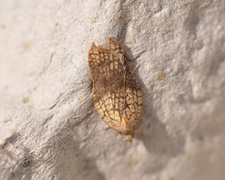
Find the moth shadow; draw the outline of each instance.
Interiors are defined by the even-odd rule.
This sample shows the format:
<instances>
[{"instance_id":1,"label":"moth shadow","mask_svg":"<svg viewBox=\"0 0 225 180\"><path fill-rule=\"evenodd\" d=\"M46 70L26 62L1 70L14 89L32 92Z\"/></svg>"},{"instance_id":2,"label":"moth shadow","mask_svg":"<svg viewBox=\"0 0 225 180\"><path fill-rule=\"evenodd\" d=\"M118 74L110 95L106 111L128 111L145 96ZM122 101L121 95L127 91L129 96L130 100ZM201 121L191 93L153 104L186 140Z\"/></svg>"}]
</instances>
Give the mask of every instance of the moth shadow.
<instances>
[{"instance_id":1,"label":"moth shadow","mask_svg":"<svg viewBox=\"0 0 225 180\"><path fill-rule=\"evenodd\" d=\"M138 125L137 124L136 133L136 138L142 141L149 152L156 154L163 155L165 155L169 157L179 155L177 154L183 153L184 149L184 139L182 136L175 133L172 136L167 130L166 125L162 123L154 112L156 112L152 106L151 102L150 94L148 97L148 91L149 91L145 86L144 88L142 83L143 97L143 109L142 116Z\"/></svg>"}]
</instances>

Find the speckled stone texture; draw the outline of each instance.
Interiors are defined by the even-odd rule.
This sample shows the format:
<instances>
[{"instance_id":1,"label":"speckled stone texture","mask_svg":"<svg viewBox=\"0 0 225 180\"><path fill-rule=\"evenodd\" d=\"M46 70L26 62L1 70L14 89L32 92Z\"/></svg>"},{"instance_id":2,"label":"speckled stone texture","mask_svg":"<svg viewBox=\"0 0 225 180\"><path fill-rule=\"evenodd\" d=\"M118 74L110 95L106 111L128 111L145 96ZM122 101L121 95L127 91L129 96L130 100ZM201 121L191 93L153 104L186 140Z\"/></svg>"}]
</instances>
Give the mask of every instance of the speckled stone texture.
<instances>
[{"instance_id":1,"label":"speckled stone texture","mask_svg":"<svg viewBox=\"0 0 225 180\"><path fill-rule=\"evenodd\" d=\"M225 176L225 140L225 17L225 0L178 0L174 1L162 0L154 1L144 0L110 1L100 0L72 1L16 0L7 1L0 0L0 179L25 179L34 180L38 179L79 180L193 180L223 180ZM105 124L94 109L91 93L92 89L92 82L91 75L88 65L88 53L93 41L103 48L108 42L110 36L122 45L127 54L131 70L140 64L134 75L140 82L143 95L143 112L136 129L136 135L131 146L120 138L119 134L113 130L104 130Z\"/></svg>"}]
</instances>

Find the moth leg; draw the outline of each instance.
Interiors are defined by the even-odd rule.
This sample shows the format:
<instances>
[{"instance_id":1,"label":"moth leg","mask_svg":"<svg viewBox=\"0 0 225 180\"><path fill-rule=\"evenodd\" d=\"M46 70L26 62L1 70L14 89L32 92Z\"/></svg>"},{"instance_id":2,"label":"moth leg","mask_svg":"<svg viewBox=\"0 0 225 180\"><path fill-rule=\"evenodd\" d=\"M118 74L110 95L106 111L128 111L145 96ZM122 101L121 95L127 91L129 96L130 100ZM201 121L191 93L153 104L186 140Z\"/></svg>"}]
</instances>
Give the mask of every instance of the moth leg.
<instances>
[{"instance_id":1,"label":"moth leg","mask_svg":"<svg viewBox=\"0 0 225 180\"><path fill-rule=\"evenodd\" d=\"M132 73L134 73L140 65L141 64L137 64L135 68L133 69Z\"/></svg>"},{"instance_id":2,"label":"moth leg","mask_svg":"<svg viewBox=\"0 0 225 180\"><path fill-rule=\"evenodd\" d=\"M107 130L111 128L112 127L107 126L103 129L106 130Z\"/></svg>"}]
</instances>

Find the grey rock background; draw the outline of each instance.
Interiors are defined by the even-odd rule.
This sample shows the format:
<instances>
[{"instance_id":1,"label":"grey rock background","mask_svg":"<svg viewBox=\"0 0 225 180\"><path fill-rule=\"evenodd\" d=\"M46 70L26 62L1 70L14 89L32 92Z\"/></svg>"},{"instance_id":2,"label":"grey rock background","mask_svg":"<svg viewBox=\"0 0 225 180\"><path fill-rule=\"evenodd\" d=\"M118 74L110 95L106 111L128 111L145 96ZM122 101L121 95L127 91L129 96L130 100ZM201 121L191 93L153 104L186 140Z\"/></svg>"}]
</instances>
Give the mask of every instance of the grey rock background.
<instances>
[{"instance_id":1,"label":"grey rock background","mask_svg":"<svg viewBox=\"0 0 225 180\"><path fill-rule=\"evenodd\" d=\"M127 180L205 180L224 179L225 175L225 47L225 0L176 0L171 1L163 0L122 0L114 1L98 0L74 1L14 0L8 1L0 0L0 179L30 179ZM108 41L109 36L120 42L126 51L132 68L139 64L141 65L134 74L141 82L144 98L143 114L137 129L137 133L132 146L122 140L114 130L104 130L105 124L93 109L91 94L91 77L87 60L88 51L93 41L98 45L103 47Z\"/></svg>"}]
</instances>

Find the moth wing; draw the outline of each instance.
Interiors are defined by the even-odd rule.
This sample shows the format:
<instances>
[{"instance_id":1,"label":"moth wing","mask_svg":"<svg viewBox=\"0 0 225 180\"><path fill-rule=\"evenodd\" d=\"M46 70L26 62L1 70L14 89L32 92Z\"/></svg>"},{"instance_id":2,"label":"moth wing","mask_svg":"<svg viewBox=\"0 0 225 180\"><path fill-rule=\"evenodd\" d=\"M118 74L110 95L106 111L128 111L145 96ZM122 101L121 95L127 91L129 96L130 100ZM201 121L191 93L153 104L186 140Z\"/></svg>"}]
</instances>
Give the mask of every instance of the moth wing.
<instances>
[{"instance_id":1,"label":"moth wing","mask_svg":"<svg viewBox=\"0 0 225 180\"><path fill-rule=\"evenodd\" d=\"M93 90L92 95L95 107L97 111L105 123L110 127L120 133L121 137L125 136L130 135L135 133L135 127L139 120L141 116L142 110L142 97L141 88L140 84L133 74L127 61L125 51L118 42L109 37L109 42L104 49L99 48L93 43L89 52L89 66L91 71L93 82Z\"/></svg>"},{"instance_id":2,"label":"moth wing","mask_svg":"<svg viewBox=\"0 0 225 180\"><path fill-rule=\"evenodd\" d=\"M94 104L97 111L101 117L107 124L110 127L116 130L115 127L120 127L121 117L122 116L121 112L123 112L125 106L124 93L125 89L124 85L125 81L124 56L120 54L114 52L107 49L102 49L98 47L93 43L89 52L89 59L88 61L92 76L93 82L93 90L92 95Z\"/></svg>"},{"instance_id":3,"label":"moth wing","mask_svg":"<svg viewBox=\"0 0 225 180\"><path fill-rule=\"evenodd\" d=\"M126 54L124 50L120 44L118 42L111 38L109 38L109 42L106 47L108 49L119 54L122 54L124 57L125 78L125 83L124 83L126 91L125 94L125 104L128 105L128 109L125 111L127 111L126 116L128 116L129 123L131 126L130 128L134 127L138 122L141 116L142 112L142 94L141 87L139 82L133 74L127 61ZM130 99L130 104L128 103L128 99ZM129 97L129 98L127 97L128 95ZM131 114L132 112L132 116Z\"/></svg>"},{"instance_id":4,"label":"moth wing","mask_svg":"<svg viewBox=\"0 0 225 180\"><path fill-rule=\"evenodd\" d=\"M120 44L118 42L111 38L109 38L109 42L106 46L105 48L116 53L124 55L125 59L126 58L126 54L124 50Z\"/></svg>"}]
</instances>

